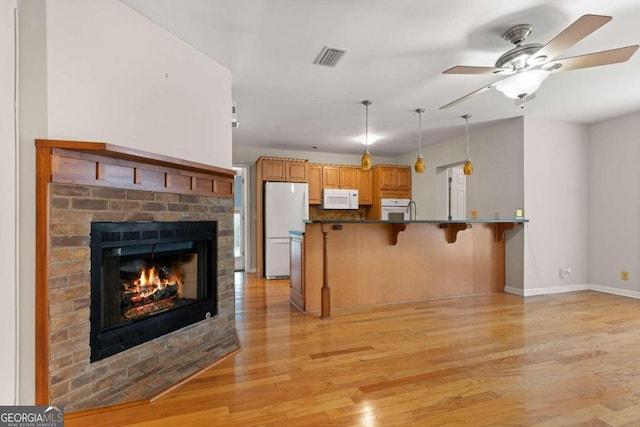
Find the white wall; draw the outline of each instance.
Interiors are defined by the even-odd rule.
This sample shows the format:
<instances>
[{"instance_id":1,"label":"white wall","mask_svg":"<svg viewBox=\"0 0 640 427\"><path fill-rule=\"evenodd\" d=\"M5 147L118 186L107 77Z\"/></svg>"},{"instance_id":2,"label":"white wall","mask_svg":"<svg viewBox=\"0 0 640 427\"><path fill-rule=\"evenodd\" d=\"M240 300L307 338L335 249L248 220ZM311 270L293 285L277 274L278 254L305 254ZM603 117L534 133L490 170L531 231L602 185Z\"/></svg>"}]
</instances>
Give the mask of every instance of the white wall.
<instances>
[{"instance_id":1,"label":"white wall","mask_svg":"<svg viewBox=\"0 0 640 427\"><path fill-rule=\"evenodd\" d=\"M595 124L590 126L589 160L588 164L589 172L589 230L589 283L611 292L640 296L640 194L638 187L640 180L640 170L638 166L640 157L640 112ZM630 281L622 281L620 277L621 269L630 272Z\"/></svg>"},{"instance_id":2,"label":"white wall","mask_svg":"<svg viewBox=\"0 0 640 427\"><path fill-rule=\"evenodd\" d=\"M480 219L494 219L497 211L500 218L513 218L513 209L524 206L523 163L523 120L521 117L503 121L469 132L470 157L474 165L474 172L472 176L467 177L467 212L475 208ZM424 173L418 174L414 171L412 177L413 197L417 205L418 219L446 219L446 175L444 166L463 162L466 158L466 135L423 147L423 155L427 165ZM520 227L506 233L505 278L507 286L521 289L523 285L524 227ZM417 155L417 151L401 158L401 163L413 164Z\"/></svg>"},{"instance_id":3,"label":"white wall","mask_svg":"<svg viewBox=\"0 0 640 427\"><path fill-rule=\"evenodd\" d=\"M526 226L525 239L525 262L524 295L553 292L562 292L574 289L585 289L588 281L588 152L588 129L585 125L526 118L524 129L524 202L525 215L531 222ZM560 278L559 269L571 267L571 273L565 278Z\"/></svg>"},{"instance_id":4,"label":"white wall","mask_svg":"<svg viewBox=\"0 0 640 427\"><path fill-rule=\"evenodd\" d=\"M16 209L17 205L16 194L16 159L14 97L15 57L14 16L15 0L0 2L0 58L4 58L0 63L0 140L3 154L0 158L0 168L2 175L0 186L4 208L0 211L0 269L3 273L0 289L5 304L0 313L0 323L3 327L2 342L0 349L0 379L0 405L12 405L16 403L16 377L17 324L16 320L17 306L14 302L17 294L16 257Z\"/></svg>"},{"instance_id":5,"label":"white wall","mask_svg":"<svg viewBox=\"0 0 640 427\"><path fill-rule=\"evenodd\" d=\"M445 171L437 171L440 166L460 161L464 161L466 156L465 136L422 147L422 152L425 163L425 171L421 174L417 174L413 168L417 155L417 150L400 158L398 163L412 165L412 197L416 204L418 219L446 219L445 195L446 183Z\"/></svg>"},{"instance_id":6,"label":"white wall","mask_svg":"<svg viewBox=\"0 0 640 427\"><path fill-rule=\"evenodd\" d=\"M19 359L19 404L34 404L35 366L35 272L33 260L35 259L35 156L34 139L46 137L47 92L46 79L46 0L20 0L18 4L19 10L19 130L19 173L18 178L20 215L18 221L20 247L19 254Z\"/></svg>"},{"instance_id":7,"label":"white wall","mask_svg":"<svg viewBox=\"0 0 640 427\"><path fill-rule=\"evenodd\" d=\"M102 141L231 169L231 146L227 143L231 137L231 91L229 71L159 27L129 7L116 0L66 0L51 2L47 5L48 119L49 139L82 139L90 141Z\"/></svg>"},{"instance_id":8,"label":"white wall","mask_svg":"<svg viewBox=\"0 0 640 427\"><path fill-rule=\"evenodd\" d=\"M500 218L513 218L513 208L523 207L522 152L522 118L515 118L477 129L469 131L470 157L474 165L474 172L472 176L467 177L467 210L476 209L479 218L494 219L495 212L499 212ZM423 154L426 164L425 172L421 174L412 173L413 195L419 210L419 219L446 219L446 183L444 166L458 162L462 163L466 158L466 136L462 136L423 147ZM399 158L401 163L413 165L418 151Z\"/></svg>"},{"instance_id":9,"label":"white wall","mask_svg":"<svg viewBox=\"0 0 640 427\"><path fill-rule=\"evenodd\" d=\"M231 169L231 81L230 72L168 33L118 0L20 0L20 223L19 227L20 253L20 404L32 404L34 400L34 304L35 202L34 198L35 174L34 138L99 141Z\"/></svg>"}]
</instances>

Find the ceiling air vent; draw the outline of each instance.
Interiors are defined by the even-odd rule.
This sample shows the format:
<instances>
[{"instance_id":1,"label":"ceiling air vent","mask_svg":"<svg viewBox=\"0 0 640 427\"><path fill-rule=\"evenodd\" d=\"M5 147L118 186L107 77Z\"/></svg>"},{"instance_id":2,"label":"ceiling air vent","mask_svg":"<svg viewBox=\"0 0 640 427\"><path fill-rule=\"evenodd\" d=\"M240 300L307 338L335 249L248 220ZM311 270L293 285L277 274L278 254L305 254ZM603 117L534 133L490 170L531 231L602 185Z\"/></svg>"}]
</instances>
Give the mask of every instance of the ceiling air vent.
<instances>
[{"instance_id":1,"label":"ceiling air vent","mask_svg":"<svg viewBox=\"0 0 640 427\"><path fill-rule=\"evenodd\" d=\"M323 48L313 63L316 64L326 66L335 67L342 57L346 54L346 50L324 46Z\"/></svg>"}]
</instances>

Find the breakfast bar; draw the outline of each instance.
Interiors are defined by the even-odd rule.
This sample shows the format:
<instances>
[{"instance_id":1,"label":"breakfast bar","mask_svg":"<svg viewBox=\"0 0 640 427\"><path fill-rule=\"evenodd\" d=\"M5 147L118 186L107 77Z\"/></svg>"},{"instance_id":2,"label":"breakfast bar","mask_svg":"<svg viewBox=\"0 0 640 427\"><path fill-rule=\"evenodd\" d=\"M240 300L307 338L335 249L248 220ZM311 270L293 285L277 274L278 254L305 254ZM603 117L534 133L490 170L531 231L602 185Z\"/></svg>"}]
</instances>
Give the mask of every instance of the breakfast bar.
<instances>
[{"instance_id":1,"label":"breakfast bar","mask_svg":"<svg viewBox=\"0 0 640 427\"><path fill-rule=\"evenodd\" d=\"M401 221L347 220L306 221L304 232L291 232L291 302L303 312L319 312L322 318L330 317L331 309L388 304L476 294L503 292L505 284L505 232L526 223L527 219L487 220L476 219L459 221L431 220Z\"/></svg>"}]
</instances>

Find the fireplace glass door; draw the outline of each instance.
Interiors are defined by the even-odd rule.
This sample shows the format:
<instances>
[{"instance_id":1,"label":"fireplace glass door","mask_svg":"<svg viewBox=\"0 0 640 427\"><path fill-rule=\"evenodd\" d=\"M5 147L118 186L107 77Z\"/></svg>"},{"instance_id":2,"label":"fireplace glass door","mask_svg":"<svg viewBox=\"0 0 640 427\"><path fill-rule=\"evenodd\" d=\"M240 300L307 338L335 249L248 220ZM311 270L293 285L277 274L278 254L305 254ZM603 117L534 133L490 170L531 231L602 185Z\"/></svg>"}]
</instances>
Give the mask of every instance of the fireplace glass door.
<instances>
[{"instance_id":1,"label":"fireplace glass door","mask_svg":"<svg viewBox=\"0 0 640 427\"><path fill-rule=\"evenodd\" d=\"M91 307L91 338L92 362L216 314L215 297L216 267L216 222L125 222L121 223L93 223L91 233L92 284Z\"/></svg>"}]
</instances>

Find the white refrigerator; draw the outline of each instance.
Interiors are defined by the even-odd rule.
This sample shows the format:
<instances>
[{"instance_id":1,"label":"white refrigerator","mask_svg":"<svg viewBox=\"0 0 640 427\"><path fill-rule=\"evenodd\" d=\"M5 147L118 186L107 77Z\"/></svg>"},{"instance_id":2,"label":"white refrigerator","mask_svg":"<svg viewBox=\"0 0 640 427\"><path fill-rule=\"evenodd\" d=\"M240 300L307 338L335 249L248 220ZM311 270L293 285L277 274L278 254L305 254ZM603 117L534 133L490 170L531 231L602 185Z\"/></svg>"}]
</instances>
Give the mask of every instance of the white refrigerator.
<instances>
[{"instance_id":1,"label":"white refrigerator","mask_svg":"<svg viewBox=\"0 0 640 427\"><path fill-rule=\"evenodd\" d=\"M308 219L308 183L271 182L265 182L265 277L269 279L290 277L290 242L289 231L304 231L304 220Z\"/></svg>"}]
</instances>

